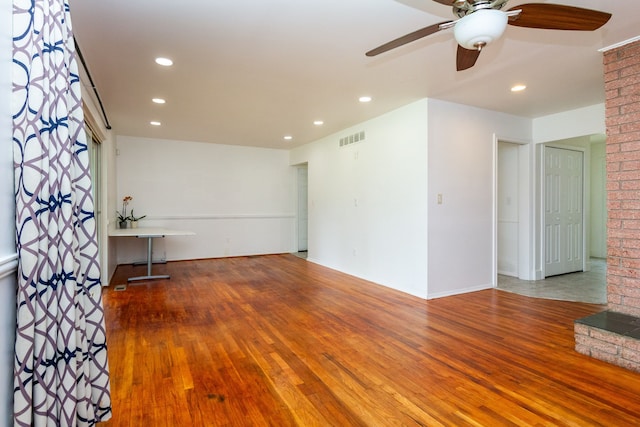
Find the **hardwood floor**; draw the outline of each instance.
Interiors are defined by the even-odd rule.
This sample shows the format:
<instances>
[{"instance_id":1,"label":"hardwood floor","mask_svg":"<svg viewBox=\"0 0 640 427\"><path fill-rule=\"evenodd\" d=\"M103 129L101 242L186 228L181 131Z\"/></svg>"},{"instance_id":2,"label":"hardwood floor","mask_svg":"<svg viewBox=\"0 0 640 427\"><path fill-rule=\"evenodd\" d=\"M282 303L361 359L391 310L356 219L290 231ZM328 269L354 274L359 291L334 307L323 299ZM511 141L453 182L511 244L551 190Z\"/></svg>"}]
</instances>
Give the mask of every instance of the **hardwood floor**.
<instances>
[{"instance_id":1,"label":"hardwood floor","mask_svg":"<svg viewBox=\"0 0 640 427\"><path fill-rule=\"evenodd\" d=\"M426 301L315 265L290 254L178 262L154 266L154 273L168 272L173 278L128 286L123 292L113 288L146 267L120 266L104 297L107 323L114 415L104 426L413 426L495 426L510 425L627 426L640 424L640 375L574 352L573 320L605 309L600 305L536 299L497 290L490 290Z\"/></svg>"}]
</instances>

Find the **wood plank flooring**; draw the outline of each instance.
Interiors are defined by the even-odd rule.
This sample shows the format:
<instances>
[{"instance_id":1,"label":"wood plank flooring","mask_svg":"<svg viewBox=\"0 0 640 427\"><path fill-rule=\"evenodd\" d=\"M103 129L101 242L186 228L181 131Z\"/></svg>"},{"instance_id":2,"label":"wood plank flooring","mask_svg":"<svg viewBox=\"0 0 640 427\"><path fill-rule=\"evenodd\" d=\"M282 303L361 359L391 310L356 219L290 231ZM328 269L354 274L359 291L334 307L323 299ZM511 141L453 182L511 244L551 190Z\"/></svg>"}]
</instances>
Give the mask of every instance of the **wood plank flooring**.
<instances>
[{"instance_id":1,"label":"wood plank flooring","mask_svg":"<svg viewBox=\"0 0 640 427\"><path fill-rule=\"evenodd\" d=\"M603 310L605 306L538 299L492 290L426 301L334 271L288 254L178 262L154 266L154 273L170 273L173 278L131 285L123 292L113 288L146 267L119 266L111 286L104 291L114 418L101 426L503 426L623 426L640 425L640 375L574 352L573 320Z\"/></svg>"}]
</instances>

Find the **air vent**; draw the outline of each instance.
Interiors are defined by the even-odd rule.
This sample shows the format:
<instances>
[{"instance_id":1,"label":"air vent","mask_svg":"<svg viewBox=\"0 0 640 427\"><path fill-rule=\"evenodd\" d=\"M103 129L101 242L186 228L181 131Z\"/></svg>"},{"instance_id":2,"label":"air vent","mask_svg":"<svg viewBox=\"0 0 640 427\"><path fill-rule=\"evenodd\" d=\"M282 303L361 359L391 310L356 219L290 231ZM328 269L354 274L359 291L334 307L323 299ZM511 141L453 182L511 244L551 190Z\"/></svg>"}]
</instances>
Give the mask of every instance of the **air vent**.
<instances>
[{"instance_id":1,"label":"air vent","mask_svg":"<svg viewBox=\"0 0 640 427\"><path fill-rule=\"evenodd\" d=\"M355 143L362 142L365 138L365 131L361 131L354 134L340 138L339 145L341 147L347 146Z\"/></svg>"}]
</instances>

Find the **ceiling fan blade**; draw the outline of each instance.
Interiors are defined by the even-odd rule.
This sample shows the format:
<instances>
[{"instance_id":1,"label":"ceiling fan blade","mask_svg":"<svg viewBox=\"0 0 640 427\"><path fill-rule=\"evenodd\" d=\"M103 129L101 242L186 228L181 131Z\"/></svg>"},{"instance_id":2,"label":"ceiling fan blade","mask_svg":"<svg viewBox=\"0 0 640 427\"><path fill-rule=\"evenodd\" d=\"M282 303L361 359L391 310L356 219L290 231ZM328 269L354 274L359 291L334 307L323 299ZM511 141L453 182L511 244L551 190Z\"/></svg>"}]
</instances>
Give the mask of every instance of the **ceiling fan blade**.
<instances>
[{"instance_id":1,"label":"ceiling fan blade","mask_svg":"<svg viewBox=\"0 0 640 427\"><path fill-rule=\"evenodd\" d=\"M447 24L454 21L446 21L441 23L435 24L418 30L384 44L376 48L366 52L366 56L375 56L379 54L383 53L395 48L406 44L440 31L440 26L443 24Z\"/></svg>"},{"instance_id":2,"label":"ceiling fan blade","mask_svg":"<svg viewBox=\"0 0 640 427\"><path fill-rule=\"evenodd\" d=\"M460 71L468 69L474 66L481 52L480 50L470 50L458 45L456 63L457 67L457 71Z\"/></svg>"},{"instance_id":3,"label":"ceiling fan blade","mask_svg":"<svg viewBox=\"0 0 640 427\"><path fill-rule=\"evenodd\" d=\"M456 0L432 0L434 1L441 4L449 6L452 6L454 4Z\"/></svg>"},{"instance_id":4,"label":"ceiling fan blade","mask_svg":"<svg viewBox=\"0 0 640 427\"><path fill-rule=\"evenodd\" d=\"M593 31L604 25L610 19L611 14L603 12L571 6L551 4L546 4L533 3L529 4L523 4L515 7L509 10L521 10L522 12L516 17L507 21L511 25L532 28L543 29L566 30Z\"/></svg>"}]
</instances>

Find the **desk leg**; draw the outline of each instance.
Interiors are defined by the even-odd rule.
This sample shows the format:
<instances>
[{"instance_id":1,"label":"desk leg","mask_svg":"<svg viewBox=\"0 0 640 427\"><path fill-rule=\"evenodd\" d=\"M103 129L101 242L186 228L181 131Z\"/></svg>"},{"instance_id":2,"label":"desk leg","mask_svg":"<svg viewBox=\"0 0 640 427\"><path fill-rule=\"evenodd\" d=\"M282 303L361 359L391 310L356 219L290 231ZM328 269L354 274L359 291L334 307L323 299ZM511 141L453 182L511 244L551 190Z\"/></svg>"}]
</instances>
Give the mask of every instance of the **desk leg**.
<instances>
[{"instance_id":1,"label":"desk leg","mask_svg":"<svg viewBox=\"0 0 640 427\"><path fill-rule=\"evenodd\" d=\"M159 279L168 279L171 277L168 275L152 275L152 266L153 264L152 259L153 237L149 236L147 239L147 263L146 261L147 269L147 276L140 276L128 278L128 282L137 281Z\"/></svg>"},{"instance_id":2,"label":"desk leg","mask_svg":"<svg viewBox=\"0 0 640 427\"><path fill-rule=\"evenodd\" d=\"M153 237L148 237L147 250L147 257L145 261L139 262L134 262L133 264L134 266L141 265L147 265L147 275L150 276L151 274L151 264L166 264L166 261L159 261L153 262L152 259L152 241Z\"/></svg>"}]
</instances>

